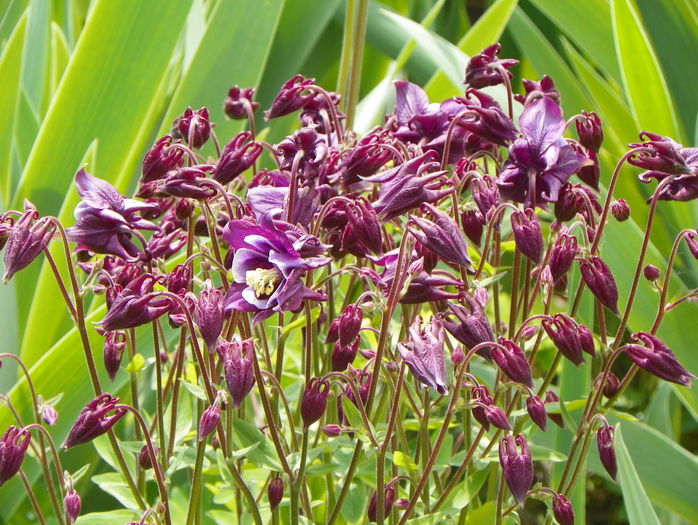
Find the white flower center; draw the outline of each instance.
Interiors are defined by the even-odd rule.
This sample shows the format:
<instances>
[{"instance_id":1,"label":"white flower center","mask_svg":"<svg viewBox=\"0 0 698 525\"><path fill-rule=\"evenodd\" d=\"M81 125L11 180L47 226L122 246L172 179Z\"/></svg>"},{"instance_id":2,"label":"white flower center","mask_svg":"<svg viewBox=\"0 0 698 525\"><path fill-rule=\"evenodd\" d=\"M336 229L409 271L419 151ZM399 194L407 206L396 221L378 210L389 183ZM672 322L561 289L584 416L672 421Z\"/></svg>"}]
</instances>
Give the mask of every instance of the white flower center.
<instances>
[{"instance_id":1,"label":"white flower center","mask_svg":"<svg viewBox=\"0 0 698 525\"><path fill-rule=\"evenodd\" d=\"M276 268L266 269L258 268L258 269L247 271L245 275L245 283L254 291L257 298L261 298L262 296L269 295L274 291L276 284L282 279L282 274Z\"/></svg>"}]
</instances>

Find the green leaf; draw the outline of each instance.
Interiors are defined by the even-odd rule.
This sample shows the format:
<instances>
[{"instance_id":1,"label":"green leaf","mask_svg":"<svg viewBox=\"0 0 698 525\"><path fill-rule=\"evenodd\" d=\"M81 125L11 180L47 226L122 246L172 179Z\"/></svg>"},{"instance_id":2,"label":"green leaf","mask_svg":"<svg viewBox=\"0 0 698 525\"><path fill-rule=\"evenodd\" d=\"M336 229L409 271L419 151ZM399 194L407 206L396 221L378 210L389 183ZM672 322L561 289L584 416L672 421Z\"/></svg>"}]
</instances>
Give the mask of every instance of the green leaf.
<instances>
[{"instance_id":1,"label":"green leaf","mask_svg":"<svg viewBox=\"0 0 698 525\"><path fill-rule=\"evenodd\" d=\"M685 138L685 131L679 126L676 116L674 104L655 52L640 18L633 0L611 0L611 11L617 54L621 69L623 82L638 128L665 135L671 136L680 142Z\"/></svg>"},{"instance_id":2,"label":"green leaf","mask_svg":"<svg viewBox=\"0 0 698 525\"><path fill-rule=\"evenodd\" d=\"M418 470L417 464L406 454L400 451L393 451L393 462L396 466L400 467L409 471L414 471Z\"/></svg>"},{"instance_id":3,"label":"green leaf","mask_svg":"<svg viewBox=\"0 0 698 525\"><path fill-rule=\"evenodd\" d=\"M45 95L44 91L47 86L45 81L48 69L49 53L49 28L51 4L44 0L30 0L29 4L27 24L27 37L24 44L24 50L22 64L21 83L28 96L30 102L35 111L39 114L43 114Z\"/></svg>"},{"instance_id":4,"label":"green leaf","mask_svg":"<svg viewBox=\"0 0 698 525\"><path fill-rule=\"evenodd\" d=\"M134 374L143 369L145 365L145 359L140 353L136 353L131 361L127 365L125 370L130 374Z\"/></svg>"},{"instance_id":5,"label":"green leaf","mask_svg":"<svg viewBox=\"0 0 698 525\"><path fill-rule=\"evenodd\" d=\"M257 466L280 470L274 447L268 439L252 424L241 419L235 418L233 424L234 442L241 448L257 445L248 452L248 458L250 462Z\"/></svg>"},{"instance_id":6,"label":"green leaf","mask_svg":"<svg viewBox=\"0 0 698 525\"><path fill-rule=\"evenodd\" d=\"M490 470L489 468L484 468L471 474L454 488L450 497L452 506L457 509L461 509L468 505L473 498L477 495L484 484L489 474Z\"/></svg>"},{"instance_id":7,"label":"green leaf","mask_svg":"<svg viewBox=\"0 0 698 525\"><path fill-rule=\"evenodd\" d=\"M615 432L614 445L618 466L618 480L621 488L630 525L661 525L643 487L641 483L631 457L625 445L621 428L622 425L618 425Z\"/></svg>"},{"instance_id":8,"label":"green leaf","mask_svg":"<svg viewBox=\"0 0 698 525\"><path fill-rule=\"evenodd\" d=\"M345 396L342 396L341 401L344 414L348 421L350 426L359 431L364 431L364 424L359 410L349 398Z\"/></svg>"},{"instance_id":9,"label":"green leaf","mask_svg":"<svg viewBox=\"0 0 698 525\"><path fill-rule=\"evenodd\" d=\"M90 513L81 516L76 520L75 525L122 525L130 521L137 520L140 518L140 513L135 511L125 510L124 509L105 512Z\"/></svg>"},{"instance_id":10,"label":"green leaf","mask_svg":"<svg viewBox=\"0 0 698 525\"><path fill-rule=\"evenodd\" d=\"M92 481L99 486L101 490L111 495L119 501L124 506L131 509L140 509L134 498L128 486L124 480L120 472L114 472L112 473L108 473L96 475L92 477Z\"/></svg>"}]
</instances>

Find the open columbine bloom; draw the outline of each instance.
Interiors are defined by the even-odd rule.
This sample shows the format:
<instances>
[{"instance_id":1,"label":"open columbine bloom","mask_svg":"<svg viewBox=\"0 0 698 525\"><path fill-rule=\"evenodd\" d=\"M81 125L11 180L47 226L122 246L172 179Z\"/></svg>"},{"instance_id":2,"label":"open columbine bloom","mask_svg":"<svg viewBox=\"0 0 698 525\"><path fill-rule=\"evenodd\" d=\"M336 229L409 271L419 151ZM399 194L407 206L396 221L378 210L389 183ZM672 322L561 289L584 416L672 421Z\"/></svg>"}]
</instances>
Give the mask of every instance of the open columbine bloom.
<instances>
[{"instance_id":1,"label":"open columbine bloom","mask_svg":"<svg viewBox=\"0 0 698 525\"><path fill-rule=\"evenodd\" d=\"M433 317L425 328L420 317L418 315L409 330L409 340L405 343L399 343L398 348L400 354L417 380L427 386L431 387L442 395L446 393L446 375L444 355L444 330L442 322L437 318Z\"/></svg>"},{"instance_id":2,"label":"open columbine bloom","mask_svg":"<svg viewBox=\"0 0 698 525\"><path fill-rule=\"evenodd\" d=\"M498 183L503 197L518 202L523 202L526 207L539 206L546 202L556 202L562 185L575 173L589 162L587 158L574 150L563 137L566 124L559 106L550 97L540 97L529 102L520 117L519 124L523 136L515 141L509 149L510 156L499 176Z\"/></svg>"},{"instance_id":3,"label":"open columbine bloom","mask_svg":"<svg viewBox=\"0 0 698 525\"><path fill-rule=\"evenodd\" d=\"M309 289L302 282L307 270L317 268L329 263L331 258L318 256L317 239L303 236L294 241L289 235L290 230L281 230L268 214L264 214L257 225L249 220L232 220L224 228L223 237L235 251L232 263L232 271L234 280L225 298L225 311L235 310L249 312L260 312L256 320L268 317L273 312L296 311L301 308L303 300L326 300L324 294Z\"/></svg>"}]
</instances>

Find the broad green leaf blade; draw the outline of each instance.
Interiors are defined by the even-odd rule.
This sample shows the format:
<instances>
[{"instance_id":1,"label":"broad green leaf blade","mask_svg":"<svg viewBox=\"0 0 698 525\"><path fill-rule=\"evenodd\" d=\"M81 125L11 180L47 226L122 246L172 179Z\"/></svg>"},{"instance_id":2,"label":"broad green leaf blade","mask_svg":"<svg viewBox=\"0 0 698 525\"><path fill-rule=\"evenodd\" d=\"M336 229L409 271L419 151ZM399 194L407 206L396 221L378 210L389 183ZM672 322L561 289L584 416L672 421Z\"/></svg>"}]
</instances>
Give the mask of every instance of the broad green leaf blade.
<instances>
[{"instance_id":1,"label":"broad green leaf blade","mask_svg":"<svg viewBox=\"0 0 698 525\"><path fill-rule=\"evenodd\" d=\"M655 52L640 18L633 0L612 0L611 9L616 49L621 68L623 81L637 124L640 129L671 136L681 143L686 134L677 121L674 104Z\"/></svg>"},{"instance_id":2,"label":"broad green leaf blade","mask_svg":"<svg viewBox=\"0 0 698 525\"><path fill-rule=\"evenodd\" d=\"M614 442L615 451L618 465L618 480L621 488L630 525L660 525L659 521L653 508L641 483L631 457L624 442L621 426L625 428L625 423L616 427ZM636 458L641 461L645 458Z\"/></svg>"},{"instance_id":3,"label":"broad green leaf blade","mask_svg":"<svg viewBox=\"0 0 698 525\"><path fill-rule=\"evenodd\" d=\"M27 37L25 41L22 65L21 83L28 96L30 103L37 113L42 114L44 109L47 67L49 59L50 19L51 3L44 0L30 0L29 5L27 23Z\"/></svg>"},{"instance_id":4,"label":"broad green leaf blade","mask_svg":"<svg viewBox=\"0 0 698 525\"><path fill-rule=\"evenodd\" d=\"M71 52L63 31L57 24L53 23L51 27L51 56L49 82L49 96L52 97L55 92L62 77L64 71L69 61Z\"/></svg>"},{"instance_id":5,"label":"broad green leaf blade","mask_svg":"<svg viewBox=\"0 0 698 525\"><path fill-rule=\"evenodd\" d=\"M15 30L27 8L28 0L10 0L6 4L0 17L0 49L3 49L12 34Z\"/></svg>"}]
</instances>

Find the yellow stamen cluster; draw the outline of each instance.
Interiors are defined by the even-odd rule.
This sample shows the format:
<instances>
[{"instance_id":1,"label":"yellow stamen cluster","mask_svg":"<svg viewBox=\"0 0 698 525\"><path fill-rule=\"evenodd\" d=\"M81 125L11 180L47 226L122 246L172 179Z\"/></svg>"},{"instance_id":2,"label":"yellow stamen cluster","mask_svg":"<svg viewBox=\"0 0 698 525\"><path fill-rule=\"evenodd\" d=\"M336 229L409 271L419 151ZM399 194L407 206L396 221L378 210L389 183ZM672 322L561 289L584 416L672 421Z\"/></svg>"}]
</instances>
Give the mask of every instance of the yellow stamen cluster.
<instances>
[{"instance_id":1,"label":"yellow stamen cluster","mask_svg":"<svg viewBox=\"0 0 698 525\"><path fill-rule=\"evenodd\" d=\"M247 271L245 275L246 278L245 283L252 288L258 298L273 293L276 285L281 279L281 273L276 268L266 269L258 268L258 269Z\"/></svg>"}]
</instances>

